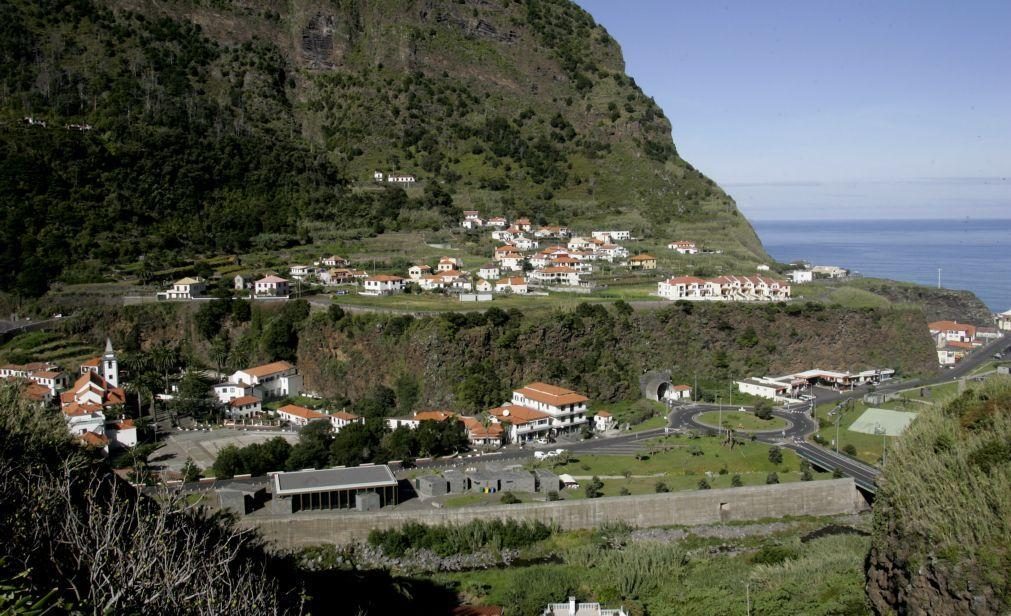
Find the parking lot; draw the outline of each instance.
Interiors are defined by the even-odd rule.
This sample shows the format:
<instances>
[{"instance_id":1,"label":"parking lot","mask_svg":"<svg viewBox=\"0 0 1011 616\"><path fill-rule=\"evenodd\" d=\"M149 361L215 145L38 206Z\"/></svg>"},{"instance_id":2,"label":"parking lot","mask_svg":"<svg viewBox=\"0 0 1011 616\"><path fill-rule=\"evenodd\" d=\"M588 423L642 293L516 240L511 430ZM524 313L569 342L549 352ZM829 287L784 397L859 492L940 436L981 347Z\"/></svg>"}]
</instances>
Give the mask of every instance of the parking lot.
<instances>
[{"instance_id":1,"label":"parking lot","mask_svg":"<svg viewBox=\"0 0 1011 616\"><path fill-rule=\"evenodd\" d=\"M227 445L245 446L255 443L261 443L280 435L294 445L297 441L297 433L289 431L251 431L232 429L216 429L207 431L182 431L172 433L166 440L165 445L151 456L151 464L166 470L179 471L183 468L187 458L191 458L200 468L207 469L213 464L218 452Z\"/></svg>"}]
</instances>

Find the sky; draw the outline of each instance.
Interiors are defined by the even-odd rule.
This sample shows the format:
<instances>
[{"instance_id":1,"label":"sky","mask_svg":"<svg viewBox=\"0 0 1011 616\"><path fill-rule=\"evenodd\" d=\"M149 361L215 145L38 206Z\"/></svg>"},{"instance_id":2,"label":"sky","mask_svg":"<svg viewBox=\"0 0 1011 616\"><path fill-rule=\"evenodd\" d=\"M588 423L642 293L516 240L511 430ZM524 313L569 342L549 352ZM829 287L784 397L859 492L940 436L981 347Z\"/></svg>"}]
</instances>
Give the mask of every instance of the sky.
<instances>
[{"instance_id":1,"label":"sky","mask_svg":"<svg viewBox=\"0 0 1011 616\"><path fill-rule=\"evenodd\" d=\"M681 155L733 194L746 214L764 217L789 216L793 210L777 201L776 213L765 211L772 205L767 194L793 193L799 203L817 197L819 186L868 197L853 215L886 210L889 217L943 217L957 207L959 216L1011 217L1011 1L893 1L699 2L660 0L575 0L622 45L627 71L672 119L674 140ZM937 192L939 203L923 203L922 197L892 203L908 184L928 200Z\"/></svg>"}]
</instances>

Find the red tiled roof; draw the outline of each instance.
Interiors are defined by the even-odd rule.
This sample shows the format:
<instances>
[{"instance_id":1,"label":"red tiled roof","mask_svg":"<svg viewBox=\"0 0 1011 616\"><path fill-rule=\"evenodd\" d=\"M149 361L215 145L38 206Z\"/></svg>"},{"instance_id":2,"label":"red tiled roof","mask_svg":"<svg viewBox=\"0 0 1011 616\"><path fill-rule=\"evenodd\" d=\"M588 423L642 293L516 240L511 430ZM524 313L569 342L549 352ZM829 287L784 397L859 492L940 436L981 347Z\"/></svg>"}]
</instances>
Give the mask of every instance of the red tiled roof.
<instances>
[{"instance_id":1,"label":"red tiled roof","mask_svg":"<svg viewBox=\"0 0 1011 616\"><path fill-rule=\"evenodd\" d=\"M310 420L319 419L325 419L326 416L316 411L295 405L289 404L278 409L278 413L284 413Z\"/></svg>"},{"instance_id":2,"label":"red tiled roof","mask_svg":"<svg viewBox=\"0 0 1011 616\"><path fill-rule=\"evenodd\" d=\"M351 422L359 419L360 417L352 413L349 413L345 411L336 411L329 414L331 417L335 417L342 420Z\"/></svg>"},{"instance_id":3,"label":"red tiled roof","mask_svg":"<svg viewBox=\"0 0 1011 616\"><path fill-rule=\"evenodd\" d=\"M242 370L247 374L257 377L257 378L267 376L288 370L294 367L293 365L286 361L278 361Z\"/></svg>"},{"instance_id":4,"label":"red tiled roof","mask_svg":"<svg viewBox=\"0 0 1011 616\"><path fill-rule=\"evenodd\" d=\"M677 385L672 387L673 390L678 391L688 391L692 388L688 385Z\"/></svg>"},{"instance_id":5,"label":"red tiled roof","mask_svg":"<svg viewBox=\"0 0 1011 616\"><path fill-rule=\"evenodd\" d=\"M534 421L550 418L549 414L522 406L516 405L509 404L491 409L487 412L501 421L516 425L520 425Z\"/></svg>"},{"instance_id":6,"label":"red tiled roof","mask_svg":"<svg viewBox=\"0 0 1011 616\"><path fill-rule=\"evenodd\" d=\"M641 261L656 260L656 257L646 254L642 254L634 256L629 260L634 261Z\"/></svg>"},{"instance_id":7,"label":"red tiled roof","mask_svg":"<svg viewBox=\"0 0 1011 616\"><path fill-rule=\"evenodd\" d=\"M943 320L930 323L928 326L931 331L962 331L967 334L965 335L974 336L976 332L976 327L972 325L958 323L957 321Z\"/></svg>"},{"instance_id":8,"label":"red tiled roof","mask_svg":"<svg viewBox=\"0 0 1011 616\"><path fill-rule=\"evenodd\" d=\"M435 421L442 422L456 417L457 415L451 411L433 410L429 410L427 411L419 411L414 414L413 419L421 421Z\"/></svg>"},{"instance_id":9,"label":"red tiled roof","mask_svg":"<svg viewBox=\"0 0 1011 616\"><path fill-rule=\"evenodd\" d=\"M556 406L561 406L580 403L588 401L588 398L570 390L540 382L535 382L517 390L516 391L525 397L540 402Z\"/></svg>"},{"instance_id":10,"label":"red tiled roof","mask_svg":"<svg viewBox=\"0 0 1011 616\"><path fill-rule=\"evenodd\" d=\"M234 408L237 407L247 406L260 403L260 399L253 396L241 396L230 401L228 405Z\"/></svg>"}]
</instances>

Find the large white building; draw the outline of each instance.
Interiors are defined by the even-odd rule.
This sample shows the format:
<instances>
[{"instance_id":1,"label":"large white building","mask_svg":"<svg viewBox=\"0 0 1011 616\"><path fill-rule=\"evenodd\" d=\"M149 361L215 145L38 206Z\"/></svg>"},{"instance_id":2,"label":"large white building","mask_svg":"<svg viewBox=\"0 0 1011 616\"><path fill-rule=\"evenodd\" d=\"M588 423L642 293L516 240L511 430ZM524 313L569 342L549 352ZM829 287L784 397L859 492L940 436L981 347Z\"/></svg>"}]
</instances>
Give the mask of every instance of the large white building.
<instances>
[{"instance_id":1,"label":"large white building","mask_svg":"<svg viewBox=\"0 0 1011 616\"><path fill-rule=\"evenodd\" d=\"M254 295L257 297L287 297L290 292L290 284L286 279L273 275L269 275L255 281L254 286Z\"/></svg>"},{"instance_id":2,"label":"large white building","mask_svg":"<svg viewBox=\"0 0 1011 616\"><path fill-rule=\"evenodd\" d=\"M262 400L295 396L302 392L303 380L296 367L285 360L262 365L237 371L230 376L229 381L234 391L227 395L236 394L221 402L229 402L233 399L246 395L252 395ZM252 392L248 394L248 387L252 387ZM218 385L214 391L218 392Z\"/></svg>"},{"instance_id":3,"label":"large white building","mask_svg":"<svg viewBox=\"0 0 1011 616\"><path fill-rule=\"evenodd\" d=\"M730 276L705 279L692 276L684 276L668 279L658 283L658 295L669 300L713 301L782 301L790 298L790 285L785 282L759 275L753 276Z\"/></svg>"},{"instance_id":4,"label":"large white building","mask_svg":"<svg viewBox=\"0 0 1011 616\"><path fill-rule=\"evenodd\" d=\"M588 398L570 390L540 382L534 382L512 392L512 404L545 413L550 416L552 430L559 433L565 433L580 429L587 421L586 415Z\"/></svg>"}]
</instances>

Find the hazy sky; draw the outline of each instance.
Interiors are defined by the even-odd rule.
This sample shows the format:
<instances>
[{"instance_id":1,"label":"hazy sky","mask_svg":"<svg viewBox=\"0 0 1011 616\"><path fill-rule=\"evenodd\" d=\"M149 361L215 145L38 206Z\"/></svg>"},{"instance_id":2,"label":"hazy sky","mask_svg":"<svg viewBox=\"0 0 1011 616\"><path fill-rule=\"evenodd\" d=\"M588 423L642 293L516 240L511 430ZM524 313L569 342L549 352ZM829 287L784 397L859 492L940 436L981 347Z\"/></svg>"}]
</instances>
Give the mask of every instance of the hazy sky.
<instances>
[{"instance_id":1,"label":"hazy sky","mask_svg":"<svg viewBox=\"0 0 1011 616\"><path fill-rule=\"evenodd\" d=\"M672 119L674 139L682 156L736 194L734 184L885 181L931 178L1011 178L1011 1L875 2L805 0L794 2L701 2L658 0L578 0L622 44L628 72Z\"/></svg>"}]
</instances>

